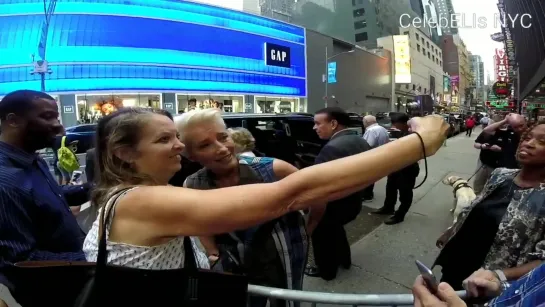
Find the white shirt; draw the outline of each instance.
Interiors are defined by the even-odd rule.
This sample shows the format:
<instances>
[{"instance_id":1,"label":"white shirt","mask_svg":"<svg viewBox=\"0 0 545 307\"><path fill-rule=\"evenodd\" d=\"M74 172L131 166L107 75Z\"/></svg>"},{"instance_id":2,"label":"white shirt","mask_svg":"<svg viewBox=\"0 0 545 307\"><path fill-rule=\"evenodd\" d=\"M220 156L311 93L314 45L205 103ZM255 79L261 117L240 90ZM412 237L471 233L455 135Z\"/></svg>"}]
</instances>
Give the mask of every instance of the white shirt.
<instances>
[{"instance_id":1,"label":"white shirt","mask_svg":"<svg viewBox=\"0 0 545 307\"><path fill-rule=\"evenodd\" d=\"M375 148L385 144L389 142L389 138L388 131L383 127L375 123L366 128L363 138L367 141L371 148Z\"/></svg>"}]
</instances>

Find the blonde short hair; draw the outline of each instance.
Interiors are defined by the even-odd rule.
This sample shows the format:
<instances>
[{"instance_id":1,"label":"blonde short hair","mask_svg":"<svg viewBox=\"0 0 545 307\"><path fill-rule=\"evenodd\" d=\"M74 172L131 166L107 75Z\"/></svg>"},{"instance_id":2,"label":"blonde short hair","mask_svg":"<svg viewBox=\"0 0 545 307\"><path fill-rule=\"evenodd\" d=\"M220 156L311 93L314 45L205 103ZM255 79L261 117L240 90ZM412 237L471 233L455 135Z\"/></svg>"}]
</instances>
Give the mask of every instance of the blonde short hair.
<instances>
[{"instance_id":1,"label":"blonde short hair","mask_svg":"<svg viewBox=\"0 0 545 307\"><path fill-rule=\"evenodd\" d=\"M188 128L205 123L208 123L216 121L219 124L226 127L225 123L221 115L221 111L218 109L211 108L209 109L197 110L193 110L183 114L179 116L174 119L175 125L178 131L180 138L182 142L186 141L186 132Z\"/></svg>"},{"instance_id":2,"label":"blonde short hair","mask_svg":"<svg viewBox=\"0 0 545 307\"><path fill-rule=\"evenodd\" d=\"M255 139L249 130L245 128L241 127L236 127L238 128L233 128L229 129L230 135L233 140L235 144L235 151L237 154L245 152L252 151L255 149Z\"/></svg>"}]
</instances>

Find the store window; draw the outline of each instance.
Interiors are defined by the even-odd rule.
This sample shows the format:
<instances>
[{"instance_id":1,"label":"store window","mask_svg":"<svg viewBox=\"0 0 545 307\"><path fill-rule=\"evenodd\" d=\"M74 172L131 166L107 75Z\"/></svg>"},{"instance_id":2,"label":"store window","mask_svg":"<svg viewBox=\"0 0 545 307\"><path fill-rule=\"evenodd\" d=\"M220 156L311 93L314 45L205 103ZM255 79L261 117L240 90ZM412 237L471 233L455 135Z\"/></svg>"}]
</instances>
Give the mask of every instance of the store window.
<instances>
[{"instance_id":1,"label":"store window","mask_svg":"<svg viewBox=\"0 0 545 307\"><path fill-rule=\"evenodd\" d=\"M300 102L299 98L272 97L263 97L255 96L255 113L288 113L297 112L300 110L299 106Z\"/></svg>"},{"instance_id":2,"label":"store window","mask_svg":"<svg viewBox=\"0 0 545 307\"><path fill-rule=\"evenodd\" d=\"M161 95L156 93L150 94L143 93L131 94L124 94L96 94L76 95L77 107L77 116L78 124L96 123L101 117L109 114L123 107L136 107L157 108L161 108Z\"/></svg>"},{"instance_id":3,"label":"store window","mask_svg":"<svg viewBox=\"0 0 545 307\"><path fill-rule=\"evenodd\" d=\"M233 113L244 112L244 97L235 95L234 96L230 95L204 94L177 94L178 114L194 110L199 110L211 108L216 108L220 109L224 112Z\"/></svg>"}]
</instances>

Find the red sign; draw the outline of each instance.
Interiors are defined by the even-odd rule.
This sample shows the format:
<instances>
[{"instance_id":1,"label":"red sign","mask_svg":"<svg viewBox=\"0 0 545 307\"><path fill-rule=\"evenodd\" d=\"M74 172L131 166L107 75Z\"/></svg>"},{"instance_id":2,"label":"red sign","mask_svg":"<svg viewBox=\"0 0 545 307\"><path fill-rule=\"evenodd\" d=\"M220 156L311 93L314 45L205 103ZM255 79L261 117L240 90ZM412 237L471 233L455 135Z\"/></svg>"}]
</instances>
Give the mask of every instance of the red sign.
<instances>
[{"instance_id":1,"label":"red sign","mask_svg":"<svg viewBox=\"0 0 545 307\"><path fill-rule=\"evenodd\" d=\"M503 82L508 82L508 57L504 49L500 49L496 48L495 51L495 73L496 81Z\"/></svg>"}]
</instances>

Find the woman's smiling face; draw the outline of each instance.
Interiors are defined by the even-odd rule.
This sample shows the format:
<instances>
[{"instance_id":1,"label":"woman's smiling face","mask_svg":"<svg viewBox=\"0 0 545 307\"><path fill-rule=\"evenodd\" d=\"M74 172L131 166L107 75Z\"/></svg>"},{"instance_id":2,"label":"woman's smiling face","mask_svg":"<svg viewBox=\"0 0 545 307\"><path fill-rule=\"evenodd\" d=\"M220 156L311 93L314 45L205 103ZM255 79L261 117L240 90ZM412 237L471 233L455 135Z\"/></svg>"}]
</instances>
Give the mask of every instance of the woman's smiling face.
<instances>
[{"instance_id":1,"label":"woman's smiling face","mask_svg":"<svg viewBox=\"0 0 545 307\"><path fill-rule=\"evenodd\" d=\"M186 149L188 158L199 163L215 173L222 173L231 171L234 168L238 167L238 162L235 153L235 145L228 132L225 125L215 120L211 120L186 127L184 134L184 140L186 144Z\"/></svg>"}]
</instances>

